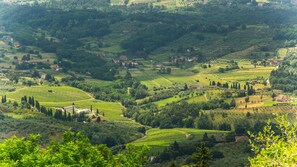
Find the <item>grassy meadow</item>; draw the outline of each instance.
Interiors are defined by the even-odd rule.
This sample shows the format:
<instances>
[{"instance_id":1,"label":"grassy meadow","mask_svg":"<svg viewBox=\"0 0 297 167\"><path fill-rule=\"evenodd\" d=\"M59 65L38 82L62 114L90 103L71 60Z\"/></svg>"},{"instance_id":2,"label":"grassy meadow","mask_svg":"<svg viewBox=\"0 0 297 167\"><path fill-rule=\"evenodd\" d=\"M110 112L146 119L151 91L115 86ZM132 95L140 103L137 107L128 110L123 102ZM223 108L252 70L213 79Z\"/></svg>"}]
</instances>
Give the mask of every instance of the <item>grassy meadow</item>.
<instances>
[{"instance_id":1,"label":"grassy meadow","mask_svg":"<svg viewBox=\"0 0 297 167\"><path fill-rule=\"evenodd\" d=\"M14 100L20 101L20 99L24 96L28 96L26 97L32 96L37 100L41 102L66 102L64 101L70 102L84 100L92 99L92 96L85 92L79 89L67 86L34 86L30 87L26 87L19 89L14 92L7 93L7 98Z\"/></svg>"},{"instance_id":2,"label":"grassy meadow","mask_svg":"<svg viewBox=\"0 0 297 167\"><path fill-rule=\"evenodd\" d=\"M147 145L151 147L153 151L160 151L167 146L168 146L174 142L174 141L181 142L192 140L201 140L203 137L204 133L208 133L208 136L219 134L223 134L227 132L226 131L208 130L193 129L187 128L164 129L162 129L154 128L152 129L151 129L146 132L146 136L133 142L132 144L138 146L143 145Z\"/></svg>"}]
</instances>

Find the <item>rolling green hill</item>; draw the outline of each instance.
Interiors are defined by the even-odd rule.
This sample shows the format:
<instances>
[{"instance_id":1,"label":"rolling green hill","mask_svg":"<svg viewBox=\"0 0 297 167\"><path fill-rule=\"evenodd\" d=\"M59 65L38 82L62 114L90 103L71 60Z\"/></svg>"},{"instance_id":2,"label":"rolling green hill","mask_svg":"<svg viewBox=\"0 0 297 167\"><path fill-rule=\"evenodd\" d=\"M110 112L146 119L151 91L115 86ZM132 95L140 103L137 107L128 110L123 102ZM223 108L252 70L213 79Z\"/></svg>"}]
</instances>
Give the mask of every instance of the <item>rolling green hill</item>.
<instances>
[{"instance_id":1,"label":"rolling green hill","mask_svg":"<svg viewBox=\"0 0 297 167\"><path fill-rule=\"evenodd\" d=\"M133 142L132 143L137 146L146 145L150 146L152 150L156 151L160 151L171 144L175 141L180 142L190 141L201 140L205 132L209 135L209 136L219 134L223 134L227 133L226 131L208 130L204 130L185 128L164 129L160 129L154 128L155 129L151 129L146 132L146 136Z\"/></svg>"},{"instance_id":2,"label":"rolling green hill","mask_svg":"<svg viewBox=\"0 0 297 167\"><path fill-rule=\"evenodd\" d=\"M88 94L79 89L71 87L65 86L56 87L46 86L33 86L31 87L23 88L11 93L8 93L7 96L8 98L19 101L23 96L32 96L37 100L41 102L69 102L92 99L91 95Z\"/></svg>"}]
</instances>

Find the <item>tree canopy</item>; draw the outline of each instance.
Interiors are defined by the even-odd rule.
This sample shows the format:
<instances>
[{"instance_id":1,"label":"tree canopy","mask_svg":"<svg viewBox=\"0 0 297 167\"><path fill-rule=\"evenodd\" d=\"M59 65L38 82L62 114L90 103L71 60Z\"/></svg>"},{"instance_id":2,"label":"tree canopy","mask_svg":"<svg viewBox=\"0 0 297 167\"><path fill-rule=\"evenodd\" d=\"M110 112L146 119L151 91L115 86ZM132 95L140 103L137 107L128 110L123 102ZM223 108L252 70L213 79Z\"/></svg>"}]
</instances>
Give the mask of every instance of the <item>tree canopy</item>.
<instances>
[{"instance_id":1,"label":"tree canopy","mask_svg":"<svg viewBox=\"0 0 297 167\"><path fill-rule=\"evenodd\" d=\"M65 167L66 166L78 166L93 167L97 166L104 167L119 167L123 166L136 167L142 166L147 160L146 154L149 148L145 146L141 147L136 147L131 145L127 145L125 150L121 153L114 155L108 147L104 145L91 145L87 137L86 137L80 133L65 132L63 138L62 142L53 141L52 143L45 147L41 146L38 142L40 135L31 135L27 138L23 138L13 137L0 144L0 166L10 167L45 166Z\"/></svg>"},{"instance_id":2,"label":"tree canopy","mask_svg":"<svg viewBox=\"0 0 297 167\"><path fill-rule=\"evenodd\" d=\"M297 140L296 136L297 124L295 123L290 123L286 115L282 116L277 116L275 119L278 125L277 130L273 130L273 128L270 121L268 121L267 125L264 127L263 132L259 132L257 135L251 134L250 135L252 139L250 142L253 150L256 155L257 156L249 158L250 165L254 167L267 166L267 167L272 166L296 166L297 160Z\"/></svg>"}]
</instances>

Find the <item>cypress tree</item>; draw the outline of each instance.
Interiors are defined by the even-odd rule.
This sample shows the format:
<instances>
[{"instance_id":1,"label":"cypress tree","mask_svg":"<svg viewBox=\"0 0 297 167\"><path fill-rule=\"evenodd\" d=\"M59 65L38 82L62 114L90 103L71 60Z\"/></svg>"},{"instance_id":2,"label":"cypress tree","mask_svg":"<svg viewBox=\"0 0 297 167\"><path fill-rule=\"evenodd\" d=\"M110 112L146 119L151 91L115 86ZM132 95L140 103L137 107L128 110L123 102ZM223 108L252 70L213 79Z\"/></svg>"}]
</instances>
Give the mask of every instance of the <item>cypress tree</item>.
<instances>
[{"instance_id":1,"label":"cypress tree","mask_svg":"<svg viewBox=\"0 0 297 167\"><path fill-rule=\"evenodd\" d=\"M72 117L71 117L70 113L68 113L67 120L67 121L71 122L69 121L72 121Z\"/></svg>"},{"instance_id":2,"label":"cypress tree","mask_svg":"<svg viewBox=\"0 0 297 167\"><path fill-rule=\"evenodd\" d=\"M37 110L40 111L41 107L40 109L40 105L38 101L35 102Z\"/></svg>"},{"instance_id":3,"label":"cypress tree","mask_svg":"<svg viewBox=\"0 0 297 167\"><path fill-rule=\"evenodd\" d=\"M72 113L74 116L75 112L75 105L76 104L72 103Z\"/></svg>"},{"instance_id":4,"label":"cypress tree","mask_svg":"<svg viewBox=\"0 0 297 167\"><path fill-rule=\"evenodd\" d=\"M212 83L212 86L215 86L216 84L214 80Z\"/></svg>"},{"instance_id":5,"label":"cypress tree","mask_svg":"<svg viewBox=\"0 0 297 167\"><path fill-rule=\"evenodd\" d=\"M32 100L30 96L28 99L28 104L32 105Z\"/></svg>"},{"instance_id":6,"label":"cypress tree","mask_svg":"<svg viewBox=\"0 0 297 167\"><path fill-rule=\"evenodd\" d=\"M33 96L32 95L31 101L32 99L32 106L35 107L35 100Z\"/></svg>"},{"instance_id":7,"label":"cypress tree","mask_svg":"<svg viewBox=\"0 0 297 167\"><path fill-rule=\"evenodd\" d=\"M66 121L67 119L67 114L65 109L64 112L64 116L63 120Z\"/></svg>"}]
</instances>

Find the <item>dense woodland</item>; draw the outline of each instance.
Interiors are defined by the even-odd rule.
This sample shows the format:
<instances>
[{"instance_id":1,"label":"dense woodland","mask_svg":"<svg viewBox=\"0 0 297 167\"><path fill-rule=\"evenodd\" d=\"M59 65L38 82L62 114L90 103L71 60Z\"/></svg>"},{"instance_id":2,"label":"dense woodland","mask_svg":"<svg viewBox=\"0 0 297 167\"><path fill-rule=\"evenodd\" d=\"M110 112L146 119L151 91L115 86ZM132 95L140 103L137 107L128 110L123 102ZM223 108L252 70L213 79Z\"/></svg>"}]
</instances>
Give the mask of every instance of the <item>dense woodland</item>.
<instances>
[{"instance_id":1,"label":"dense woodland","mask_svg":"<svg viewBox=\"0 0 297 167\"><path fill-rule=\"evenodd\" d=\"M273 33L266 36L272 35L273 41L277 41L281 44L286 40L290 41L295 39L295 27L290 26L297 22L294 16L296 11L295 9L254 8L238 6L230 8L214 5L205 5L199 9L199 15L194 15L178 14L159 12L133 13L132 11L127 13L120 10L107 12L100 12L93 10L76 10L64 11L57 9L48 9L38 6L20 6L7 12L3 18L5 22L4 24L8 31L13 31L13 37L25 45L34 45L40 47L43 51L57 53L57 62L59 62L65 71L72 70L84 74L88 74L98 79L113 80L117 71L115 66L109 60L105 60L102 54L96 54L90 50L85 50L86 45L81 40L87 38L97 39L113 33L111 26L120 23L129 22L137 27L136 31L132 33L123 40L119 41L119 45L126 49L125 53L131 57L140 56L147 58L148 54L172 42L186 34L193 33L219 34L226 35L240 29L246 29L247 25L265 25L270 27ZM198 56L199 61L206 60L224 55L228 53L237 51L236 47L232 48L228 48L219 53L210 53L199 50L193 50L188 56ZM170 50L176 54L183 53L191 47L185 46ZM206 38L203 34L196 37L203 42ZM100 47L104 46L105 41L99 41ZM266 47L271 44L265 43ZM272 50L277 48L269 48Z\"/></svg>"}]
</instances>

